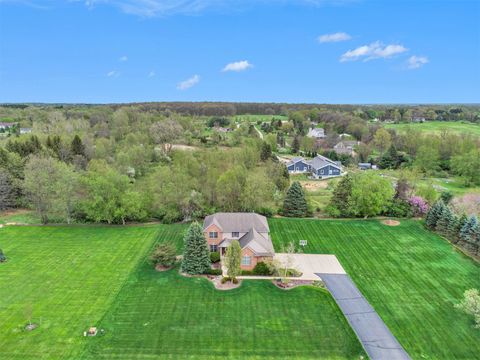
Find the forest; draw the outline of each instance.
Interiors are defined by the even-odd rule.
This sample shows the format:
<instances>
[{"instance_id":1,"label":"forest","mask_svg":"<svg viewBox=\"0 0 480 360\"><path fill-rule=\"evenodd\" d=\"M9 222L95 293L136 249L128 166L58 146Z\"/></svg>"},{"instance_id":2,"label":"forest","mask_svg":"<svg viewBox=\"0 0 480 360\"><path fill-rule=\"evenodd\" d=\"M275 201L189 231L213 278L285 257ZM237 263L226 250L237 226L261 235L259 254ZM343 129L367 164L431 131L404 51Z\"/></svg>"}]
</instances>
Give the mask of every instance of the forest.
<instances>
[{"instance_id":1,"label":"forest","mask_svg":"<svg viewBox=\"0 0 480 360\"><path fill-rule=\"evenodd\" d=\"M480 124L480 107L473 105L364 105L275 104L261 103L141 103L104 105L58 104L7 104L0 107L0 123L13 125L0 129L0 208L30 208L35 210L43 223L80 223L89 222L115 224L134 222L159 221L169 223L200 218L216 211L254 211L270 216L281 213L287 191L295 177L289 174L283 160L300 155L308 158L320 154L341 162L352 176L348 178L355 183L355 204L341 204L341 189L336 189L330 205L324 210L317 209L309 202L307 216L413 216L413 211L406 211L397 200L419 196L428 204L433 204L440 195L428 180L432 178L457 178L467 190L480 185L480 136L446 131L435 134L420 132L412 126L399 131L384 125L436 121ZM395 174L390 182L377 173L357 173L357 162L369 162ZM353 155L337 154L332 147L346 136L348 140L359 142ZM324 127L326 137L321 143L305 135L311 127ZM385 185L378 190L380 201L370 189L372 183Z\"/></svg>"}]
</instances>

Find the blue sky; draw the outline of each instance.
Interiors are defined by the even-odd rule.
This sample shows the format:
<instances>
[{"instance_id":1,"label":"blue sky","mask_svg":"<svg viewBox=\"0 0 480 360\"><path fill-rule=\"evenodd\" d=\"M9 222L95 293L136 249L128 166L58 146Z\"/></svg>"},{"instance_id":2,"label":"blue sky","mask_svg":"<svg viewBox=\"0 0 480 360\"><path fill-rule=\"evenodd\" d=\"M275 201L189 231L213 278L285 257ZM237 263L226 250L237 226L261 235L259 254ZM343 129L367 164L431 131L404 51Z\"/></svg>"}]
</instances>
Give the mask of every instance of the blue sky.
<instances>
[{"instance_id":1,"label":"blue sky","mask_svg":"<svg viewBox=\"0 0 480 360\"><path fill-rule=\"evenodd\" d=\"M235 0L0 0L0 102L66 102L99 103L153 101L251 101L341 103L467 103L480 102L480 1L418 1Z\"/></svg>"}]
</instances>

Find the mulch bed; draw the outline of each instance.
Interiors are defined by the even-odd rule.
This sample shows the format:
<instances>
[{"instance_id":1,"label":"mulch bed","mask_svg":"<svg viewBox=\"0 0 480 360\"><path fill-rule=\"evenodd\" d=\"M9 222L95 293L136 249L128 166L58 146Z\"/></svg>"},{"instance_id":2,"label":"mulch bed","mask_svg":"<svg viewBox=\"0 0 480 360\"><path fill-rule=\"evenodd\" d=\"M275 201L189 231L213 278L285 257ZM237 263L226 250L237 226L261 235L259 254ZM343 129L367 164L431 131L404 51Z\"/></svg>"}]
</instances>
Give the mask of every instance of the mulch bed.
<instances>
[{"instance_id":1,"label":"mulch bed","mask_svg":"<svg viewBox=\"0 0 480 360\"><path fill-rule=\"evenodd\" d=\"M275 285L275 286L283 290L289 290L299 286L311 285L315 282L311 280L290 280L289 282L285 283L281 282L276 279L271 282Z\"/></svg>"},{"instance_id":2,"label":"mulch bed","mask_svg":"<svg viewBox=\"0 0 480 360\"><path fill-rule=\"evenodd\" d=\"M174 267L166 267L160 264L158 264L155 266L155 270L160 272L167 271L173 268Z\"/></svg>"},{"instance_id":3,"label":"mulch bed","mask_svg":"<svg viewBox=\"0 0 480 360\"><path fill-rule=\"evenodd\" d=\"M229 290L237 288L241 286L242 280L238 279L238 283L236 284L230 281L228 281L222 284L221 282L222 278L222 276L218 276L211 280L213 283L216 289L226 291L224 290Z\"/></svg>"},{"instance_id":4,"label":"mulch bed","mask_svg":"<svg viewBox=\"0 0 480 360\"><path fill-rule=\"evenodd\" d=\"M383 219L382 224L389 226L396 226L400 225L400 222L396 220L386 219L388 220L384 220Z\"/></svg>"}]
</instances>

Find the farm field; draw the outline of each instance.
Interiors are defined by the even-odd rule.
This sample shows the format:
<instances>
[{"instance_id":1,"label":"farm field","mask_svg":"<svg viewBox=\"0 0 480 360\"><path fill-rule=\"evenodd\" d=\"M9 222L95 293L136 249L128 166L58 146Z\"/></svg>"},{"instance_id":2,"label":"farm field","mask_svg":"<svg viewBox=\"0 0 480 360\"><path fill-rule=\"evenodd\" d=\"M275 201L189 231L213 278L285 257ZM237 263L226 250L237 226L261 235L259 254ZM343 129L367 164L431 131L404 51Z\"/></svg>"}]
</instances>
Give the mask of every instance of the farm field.
<instances>
[{"instance_id":1,"label":"farm field","mask_svg":"<svg viewBox=\"0 0 480 360\"><path fill-rule=\"evenodd\" d=\"M456 122L436 121L429 121L422 123L418 123L386 124L385 127L395 129L398 131L404 131L409 128L417 130L422 132L429 133L439 134L443 131L447 130L454 133L461 134L466 134L471 135L480 136L480 124L464 122L454 121Z\"/></svg>"},{"instance_id":2,"label":"farm field","mask_svg":"<svg viewBox=\"0 0 480 360\"><path fill-rule=\"evenodd\" d=\"M404 221L398 227L388 227L375 220L363 221L331 220L269 219L272 235L272 239L276 248L289 241L308 240L305 253L324 253L335 254L360 289L413 359L451 359L455 358L470 359L476 358L480 352L480 332L473 327L473 319L454 309L453 305L461 299L465 290L472 288L480 288L480 265L455 250L448 242L425 230L420 223L412 220Z\"/></svg>"},{"instance_id":3,"label":"farm field","mask_svg":"<svg viewBox=\"0 0 480 360\"><path fill-rule=\"evenodd\" d=\"M162 273L154 271L145 258L156 240L174 240L180 252L185 225L161 225L140 227L7 227L0 230L0 243L10 260L0 267L3 294L0 298L0 333L8 335L0 337L2 359L34 359L160 358L179 359L184 358L207 359L233 358L250 359L288 358L309 359L317 358L336 359L360 358L365 353L331 296L323 289L306 287L285 291L278 289L268 281L247 281L238 289L227 292L216 291L206 279L181 277L175 270ZM106 335L94 338L84 338L81 333L93 325L106 329ZM22 329L28 320L27 309L32 306L32 322L40 325L38 329L28 333Z\"/></svg>"}]
</instances>

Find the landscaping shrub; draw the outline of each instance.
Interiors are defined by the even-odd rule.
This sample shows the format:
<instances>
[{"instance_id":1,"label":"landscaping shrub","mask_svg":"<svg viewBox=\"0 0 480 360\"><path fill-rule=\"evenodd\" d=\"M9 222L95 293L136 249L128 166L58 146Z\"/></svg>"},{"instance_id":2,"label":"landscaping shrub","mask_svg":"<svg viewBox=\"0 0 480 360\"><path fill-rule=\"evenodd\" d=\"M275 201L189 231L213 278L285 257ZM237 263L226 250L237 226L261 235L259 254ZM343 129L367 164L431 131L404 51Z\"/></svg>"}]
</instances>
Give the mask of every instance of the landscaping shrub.
<instances>
[{"instance_id":1,"label":"landscaping shrub","mask_svg":"<svg viewBox=\"0 0 480 360\"><path fill-rule=\"evenodd\" d=\"M210 259L212 263L216 263L220 261L220 253L218 252L211 252L210 255Z\"/></svg>"},{"instance_id":2,"label":"landscaping shrub","mask_svg":"<svg viewBox=\"0 0 480 360\"><path fill-rule=\"evenodd\" d=\"M401 218L412 217L412 207L408 202L398 198L392 201L388 207L387 211L386 211L385 215L392 217L397 217Z\"/></svg>"},{"instance_id":3,"label":"landscaping shrub","mask_svg":"<svg viewBox=\"0 0 480 360\"><path fill-rule=\"evenodd\" d=\"M166 242L162 242L157 246L151 255L150 259L154 265L160 265L164 267L170 267L174 265L176 261L176 246L172 243Z\"/></svg>"},{"instance_id":4,"label":"landscaping shrub","mask_svg":"<svg viewBox=\"0 0 480 360\"><path fill-rule=\"evenodd\" d=\"M274 214L274 210L270 208L266 207L262 207L262 208L257 209L257 213L258 213L267 217L272 217Z\"/></svg>"},{"instance_id":5,"label":"landscaping shrub","mask_svg":"<svg viewBox=\"0 0 480 360\"><path fill-rule=\"evenodd\" d=\"M233 284L238 284L238 279L237 278L233 278L232 281Z\"/></svg>"},{"instance_id":6,"label":"landscaping shrub","mask_svg":"<svg viewBox=\"0 0 480 360\"><path fill-rule=\"evenodd\" d=\"M222 270L220 269L210 269L205 272L206 275L216 275L214 276L222 275Z\"/></svg>"},{"instance_id":7,"label":"landscaping shrub","mask_svg":"<svg viewBox=\"0 0 480 360\"><path fill-rule=\"evenodd\" d=\"M242 270L241 273L241 275L245 276L249 276L254 275L253 271L251 270Z\"/></svg>"},{"instance_id":8,"label":"landscaping shrub","mask_svg":"<svg viewBox=\"0 0 480 360\"><path fill-rule=\"evenodd\" d=\"M231 281L231 278L227 276L228 277L224 277L221 279L221 283L224 284L229 281Z\"/></svg>"},{"instance_id":9,"label":"landscaping shrub","mask_svg":"<svg viewBox=\"0 0 480 360\"><path fill-rule=\"evenodd\" d=\"M273 273L269 267L265 262L258 262L252 272L254 275L269 276L273 274Z\"/></svg>"}]
</instances>

